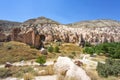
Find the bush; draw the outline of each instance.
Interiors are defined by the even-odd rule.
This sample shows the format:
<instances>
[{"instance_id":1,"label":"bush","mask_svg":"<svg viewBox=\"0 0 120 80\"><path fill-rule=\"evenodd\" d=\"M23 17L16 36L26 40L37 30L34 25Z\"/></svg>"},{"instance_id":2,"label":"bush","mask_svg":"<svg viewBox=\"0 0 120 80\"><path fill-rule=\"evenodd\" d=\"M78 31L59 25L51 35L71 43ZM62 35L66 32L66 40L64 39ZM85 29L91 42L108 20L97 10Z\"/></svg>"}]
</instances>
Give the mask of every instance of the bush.
<instances>
[{"instance_id":1,"label":"bush","mask_svg":"<svg viewBox=\"0 0 120 80\"><path fill-rule=\"evenodd\" d=\"M53 46L51 44L48 48L48 52L53 52Z\"/></svg>"},{"instance_id":2,"label":"bush","mask_svg":"<svg viewBox=\"0 0 120 80\"><path fill-rule=\"evenodd\" d=\"M42 64L46 63L46 56L45 56L41 55L43 56L38 57L36 61L38 63L41 65L44 65Z\"/></svg>"},{"instance_id":3,"label":"bush","mask_svg":"<svg viewBox=\"0 0 120 80\"><path fill-rule=\"evenodd\" d=\"M7 50L11 50L12 48L11 44L10 46L9 44L7 47Z\"/></svg>"},{"instance_id":4,"label":"bush","mask_svg":"<svg viewBox=\"0 0 120 80\"><path fill-rule=\"evenodd\" d=\"M74 52L70 53L75 56L76 56L76 53Z\"/></svg>"},{"instance_id":5,"label":"bush","mask_svg":"<svg viewBox=\"0 0 120 80\"><path fill-rule=\"evenodd\" d=\"M97 68L98 74L103 77L114 76L118 76L120 73L120 58L119 60L111 59L107 59L105 64L99 62Z\"/></svg>"},{"instance_id":6,"label":"bush","mask_svg":"<svg viewBox=\"0 0 120 80\"><path fill-rule=\"evenodd\" d=\"M59 48L60 47L56 46L55 45L54 52L59 53Z\"/></svg>"},{"instance_id":7,"label":"bush","mask_svg":"<svg viewBox=\"0 0 120 80\"><path fill-rule=\"evenodd\" d=\"M12 76L12 74L10 70L5 68L0 68L0 78L4 78Z\"/></svg>"},{"instance_id":8,"label":"bush","mask_svg":"<svg viewBox=\"0 0 120 80\"><path fill-rule=\"evenodd\" d=\"M75 57L72 55L67 56L72 59Z\"/></svg>"}]
</instances>

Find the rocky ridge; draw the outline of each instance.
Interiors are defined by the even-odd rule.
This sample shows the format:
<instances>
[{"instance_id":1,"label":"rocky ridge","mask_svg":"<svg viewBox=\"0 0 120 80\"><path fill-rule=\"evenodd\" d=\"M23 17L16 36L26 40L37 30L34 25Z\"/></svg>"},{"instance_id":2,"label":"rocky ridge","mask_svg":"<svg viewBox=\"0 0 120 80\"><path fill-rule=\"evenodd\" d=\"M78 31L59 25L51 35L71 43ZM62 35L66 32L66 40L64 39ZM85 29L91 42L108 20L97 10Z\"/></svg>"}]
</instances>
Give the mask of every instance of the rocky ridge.
<instances>
[{"instance_id":1,"label":"rocky ridge","mask_svg":"<svg viewBox=\"0 0 120 80\"><path fill-rule=\"evenodd\" d=\"M10 40L18 41L26 43L35 47L39 49L40 48L44 46L44 44L42 43L47 42L58 41L67 42L78 43L78 45L80 45L84 46L85 43L88 42L95 45L100 43L109 42L120 42L120 22L112 20L99 20L85 21L69 24L65 25L61 24L60 23L50 19L44 17L40 17L35 19L30 19L26 21L21 24L20 23L20 28L14 28L11 33L10 36Z\"/></svg>"}]
</instances>

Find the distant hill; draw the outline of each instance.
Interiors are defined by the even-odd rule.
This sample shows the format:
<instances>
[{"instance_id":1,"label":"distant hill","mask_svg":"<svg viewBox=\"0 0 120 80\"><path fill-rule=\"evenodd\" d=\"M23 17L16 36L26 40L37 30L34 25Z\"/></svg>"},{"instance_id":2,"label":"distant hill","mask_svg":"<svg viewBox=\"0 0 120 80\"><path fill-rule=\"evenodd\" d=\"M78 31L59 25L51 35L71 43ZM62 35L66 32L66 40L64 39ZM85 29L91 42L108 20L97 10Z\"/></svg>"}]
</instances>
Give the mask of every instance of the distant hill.
<instances>
[{"instance_id":1,"label":"distant hill","mask_svg":"<svg viewBox=\"0 0 120 80\"><path fill-rule=\"evenodd\" d=\"M85 21L77 22L69 24L67 24L67 26L74 27L119 27L120 26L120 22L118 21L112 20L102 19L100 20L93 20Z\"/></svg>"},{"instance_id":2,"label":"distant hill","mask_svg":"<svg viewBox=\"0 0 120 80\"><path fill-rule=\"evenodd\" d=\"M42 16L43 17L40 17L32 19L26 20L28 21L23 22L23 24L61 24L58 22L53 20Z\"/></svg>"},{"instance_id":3,"label":"distant hill","mask_svg":"<svg viewBox=\"0 0 120 80\"><path fill-rule=\"evenodd\" d=\"M21 23L20 22L16 22L4 20L0 20L0 30L8 31L10 28L19 27Z\"/></svg>"},{"instance_id":4,"label":"distant hill","mask_svg":"<svg viewBox=\"0 0 120 80\"><path fill-rule=\"evenodd\" d=\"M41 16L41 17L30 19L27 20L22 23L18 22L9 21L5 20L0 20L0 30L2 27L3 30L7 30L11 28L17 27L21 27L19 26L23 25L21 26L26 25L24 26L28 25L28 26L41 24L42 25L47 24L51 24L64 25L60 23L51 19ZM119 27L120 26L120 22L115 20L100 19L98 20L93 20L83 21L67 24L65 24L65 26L74 27Z\"/></svg>"}]
</instances>

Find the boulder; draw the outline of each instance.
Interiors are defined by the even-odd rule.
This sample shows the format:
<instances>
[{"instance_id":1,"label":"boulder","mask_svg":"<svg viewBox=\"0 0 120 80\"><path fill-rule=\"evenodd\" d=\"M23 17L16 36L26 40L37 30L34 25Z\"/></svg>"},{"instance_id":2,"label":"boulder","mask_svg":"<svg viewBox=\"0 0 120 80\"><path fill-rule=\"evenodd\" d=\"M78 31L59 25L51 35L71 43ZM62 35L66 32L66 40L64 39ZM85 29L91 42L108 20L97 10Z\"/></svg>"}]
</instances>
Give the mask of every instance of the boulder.
<instances>
[{"instance_id":1,"label":"boulder","mask_svg":"<svg viewBox=\"0 0 120 80\"><path fill-rule=\"evenodd\" d=\"M74 64L74 63L70 58L66 57L58 57L57 61L55 62L54 67L55 72L57 75L57 80L92 80L90 78L82 68Z\"/></svg>"},{"instance_id":2,"label":"boulder","mask_svg":"<svg viewBox=\"0 0 120 80\"><path fill-rule=\"evenodd\" d=\"M42 48L41 47L40 53L44 55L47 55L48 54L46 49Z\"/></svg>"}]
</instances>

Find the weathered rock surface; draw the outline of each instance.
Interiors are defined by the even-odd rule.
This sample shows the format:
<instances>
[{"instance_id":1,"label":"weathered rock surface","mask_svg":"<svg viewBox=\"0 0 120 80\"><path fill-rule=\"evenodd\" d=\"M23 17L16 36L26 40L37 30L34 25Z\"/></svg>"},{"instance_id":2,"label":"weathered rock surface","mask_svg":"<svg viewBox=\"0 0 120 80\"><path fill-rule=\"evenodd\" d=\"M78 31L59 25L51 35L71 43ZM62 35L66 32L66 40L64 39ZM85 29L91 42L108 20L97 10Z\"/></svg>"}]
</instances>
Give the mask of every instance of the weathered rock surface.
<instances>
[{"instance_id":1,"label":"weathered rock surface","mask_svg":"<svg viewBox=\"0 0 120 80\"><path fill-rule=\"evenodd\" d=\"M10 32L11 38L9 35L9 40L11 40L20 41L28 44L37 48L43 47L43 42L50 42L57 41L68 42L77 43L81 46L84 47L84 45L87 41L88 42L95 45L100 43L109 42L120 42L120 22L112 20L100 20L84 21L76 23L75 23L64 25L50 19L44 17L40 17L35 19L30 19L26 21L21 24L20 23L20 28L17 28L13 29L11 33ZM0 28L0 31L2 34L0 34L1 36L0 40L3 41L6 39L5 35L3 35L4 32L5 34L5 32L2 28L4 27Z\"/></svg>"}]
</instances>

